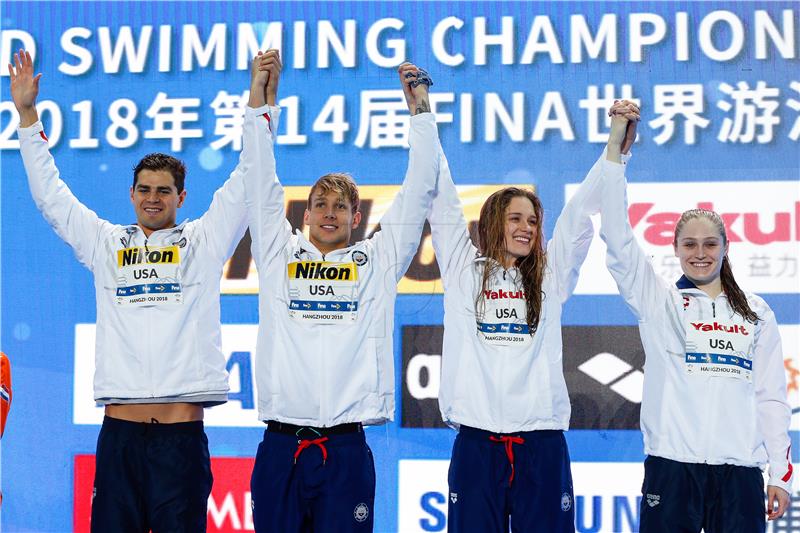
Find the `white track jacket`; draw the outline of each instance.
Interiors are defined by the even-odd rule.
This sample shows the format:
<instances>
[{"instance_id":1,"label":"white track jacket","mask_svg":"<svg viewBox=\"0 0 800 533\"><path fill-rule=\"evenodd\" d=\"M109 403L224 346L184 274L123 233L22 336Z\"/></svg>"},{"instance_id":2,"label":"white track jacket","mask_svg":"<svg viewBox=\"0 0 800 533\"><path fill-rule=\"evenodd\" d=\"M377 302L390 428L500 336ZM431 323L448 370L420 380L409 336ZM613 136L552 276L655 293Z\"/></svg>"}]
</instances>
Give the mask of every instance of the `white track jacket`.
<instances>
[{"instance_id":1,"label":"white track jacket","mask_svg":"<svg viewBox=\"0 0 800 533\"><path fill-rule=\"evenodd\" d=\"M285 216L284 192L276 174L273 151L269 149L258 163L259 175L248 181L247 200L253 253L259 273L259 328L256 365L259 417L299 425L324 427L353 422L378 424L394 418L394 376L393 331L394 306L397 286L417 251L424 222L432 198L438 167L439 140L433 114L424 113L411 117L410 148L408 169L401 189L381 220L380 229L369 238L324 256L298 230L295 234Z\"/></svg>"},{"instance_id":2,"label":"white track jacket","mask_svg":"<svg viewBox=\"0 0 800 533\"><path fill-rule=\"evenodd\" d=\"M258 109L247 108L244 126L244 142L238 165L223 186L215 193L208 211L198 219L152 233L148 239L138 225L117 225L101 219L78 200L60 178L40 122L18 130L22 157L35 203L55 232L72 247L79 261L94 274L97 311L94 390L95 399L101 402L110 398L125 403L146 400L225 402L229 388L225 359L221 350L219 288L223 265L244 233L246 226L244 175L253 171L260 147L267 144L267 120L260 117L269 109L265 106Z\"/></svg>"},{"instance_id":3,"label":"white track jacket","mask_svg":"<svg viewBox=\"0 0 800 533\"><path fill-rule=\"evenodd\" d=\"M769 464L769 483L791 492L792 478L789 430L791 412L787 400L784 365L778 328L773 312L761 297L746 292L750 307L759 315L760 321L754 325L733 312L724 293L713 299L683 276L674 286L659 277L636 240L628 220L624 165L604 161L604 192L601 211L601 236L608 246L607 264L627 304L638 319L640 333L646 356L641 423L646 454L688 463L727 464L753 467Z\"/></svg>"},{"instance_id":4,"label":"white track jacket","mask_svg":"<svg viewBox=\"0 0 800 533\"><path fill-rule=\"evenodd\" d=\"M570 403L563 373L561 323L562 306L574 289L581 265L586 256L593 234L590 215L597 212L601 186L600 161L596 162L575 194L565 206L556 223L552 239L547 243L547 263L542 288L544 296L538 329L532 337L528 332L525 301L517 269L497 269L482 303L475 303L481 289L484 262L470 238L460 202L443 154L437 190L430 217L434 247L444 286L444 337L439 405L444 421L453 426L465 425L499 433L552 429L568 430L571 411Z\"/></svg>"}]
</instances>

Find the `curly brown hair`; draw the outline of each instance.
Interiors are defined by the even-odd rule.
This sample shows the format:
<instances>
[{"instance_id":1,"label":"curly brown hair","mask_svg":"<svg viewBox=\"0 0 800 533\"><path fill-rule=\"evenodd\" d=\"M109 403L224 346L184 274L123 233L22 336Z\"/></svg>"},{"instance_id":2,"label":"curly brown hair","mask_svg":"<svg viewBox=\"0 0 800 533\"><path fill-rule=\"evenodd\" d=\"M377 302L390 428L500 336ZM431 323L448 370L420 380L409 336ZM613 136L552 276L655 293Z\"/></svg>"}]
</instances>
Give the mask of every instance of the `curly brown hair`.
<instances>
[{"instance_id":1,"label":"curly brown hair","mask_svg":"<svg viewBox=\"0 0 800 533\"><path fill-rule=\"evenodd\" d=\"M505 237L505 219L506 211L512 199L516 197L526 197L533 206L537 222L532 249L528 256L517 258L515 265L520 271L527 309L526 318L530 334L533 335L538 327L544 295L542 289L546 260L546 251L543 233L543 223L544 209L538 196L531 190L509 186L494 193L482 205L478 223L478 246L480 255L494 261L485 261L482 279L482 288L476 299L476 307L484 303L484 291L488 290L488 284L491 277L505 261L506 250Z\"/></svg>"}]
</instances>

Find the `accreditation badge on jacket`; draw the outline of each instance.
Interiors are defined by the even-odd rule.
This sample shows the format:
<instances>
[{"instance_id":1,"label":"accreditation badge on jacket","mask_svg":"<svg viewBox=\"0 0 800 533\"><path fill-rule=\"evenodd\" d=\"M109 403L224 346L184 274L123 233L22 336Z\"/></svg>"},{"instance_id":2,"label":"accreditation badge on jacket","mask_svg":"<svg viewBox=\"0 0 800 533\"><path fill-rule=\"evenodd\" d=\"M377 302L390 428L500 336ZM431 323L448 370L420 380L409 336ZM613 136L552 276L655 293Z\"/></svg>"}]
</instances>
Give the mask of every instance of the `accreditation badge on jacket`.
<instances>
[{"instance_id":1,"label":"accreditation badge on jacket","mask_svg":"<svg viewBox=\"0 0 800 533\"><path fill-rule=\"evenodd\" d=\"M516 290L495 289L483 291L483 298L476 303L476 319L477 335L482 342L494 346L523 346L533 341L527 321L527 309L524 291Z\"/></svg>"},{"instance_id":2,"label":"accreditation badge on jacket","mask_svg":"<svg viewBox=\"0 0 800 533\"><path fill-rule=\"evenodd\" d=\"M173 305L182 303L182 292L180 280L180 272L181 260L178 246L162 247L132 247L117 250L117 283L116 296L117 304L123 306L136 306Z\"/></svg>"},{"instance_id":3,"label":"accreditation badge on jacket","mask_svg":"<svg viewBox=\"0 0 800 533\"><path fill-rule=\"evenodd\" d=\"M752 361L751 357L755 325L743 320L720 320L715 318L711 320L701 320L689 321L686 325L686 342L685 363L687 374L692 375L719 377L726 377L750 381L752 372Z\"/></svg>"},{"instance_id":4,"label":"accreditation badge on jacket","mask_svg":"<svg viewBox=\"0 0 800 533\"><path fill-rule=\"evenodd\" d=\"M305 322L324 324L350 324L356 321L358 308L357 294L358 282L358 272L355 262L298 261L287 264L289 300L289 314L293 319Z\"/></svg>"}]
</instances>

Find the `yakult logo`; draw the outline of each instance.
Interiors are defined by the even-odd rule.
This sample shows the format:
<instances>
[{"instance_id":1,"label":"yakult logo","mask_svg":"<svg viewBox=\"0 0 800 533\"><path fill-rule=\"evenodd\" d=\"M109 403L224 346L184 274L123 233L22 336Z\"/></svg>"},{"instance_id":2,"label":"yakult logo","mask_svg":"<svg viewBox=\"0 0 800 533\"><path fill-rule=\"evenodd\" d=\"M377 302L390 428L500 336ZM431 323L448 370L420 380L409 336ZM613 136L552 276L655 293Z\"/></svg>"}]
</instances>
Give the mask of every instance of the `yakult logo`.
<instances>
[{"instance_id":1,"label":"yakult logo","mask_svg":"<svg viewBox=\"0 0 800 533\"><path fill-rule=\"evenodd\" d=\"M698 331L708 332L711 331L717 331L731 333L737 333L746 336L750 335L744 326L736 324L734 326L721 324L715 321L714 323L708 324L700 322L690 324Z\"/></svg>"},{"instance_id":2,"label":"yakult logo","mask_svg":"<svg viewBox=\"0 0 800 533\"><path fill-rule=\"evenodd\" d=\"M507 299L524 299L525 295L524 291L520 290L514 291L505 291L501 289L497 291L483 290L484 297L488 300Z\"/></svg>"},{"instance_id":3,"label":"yakult logo","mask_svg":"<svg viewBox=\"0 0 800 533\"><path fill-rule=\"evenodd\" d=\"M762 213L754 212L725 212L724 208L716 208L712 202L698 202L695 207L712 211L717 211L725 224L727 236L730 242L748 242L759 245L764 245L776 242L800 241L800 202L795 202L791 210ZM673 244L675 226L682 212L659 211L655 203L630 203L629 208L629 219L633 228L637 230L640 223L646 224L643 235L646 241L655 245L664 246ZM692 208L687 205L686 209Z\"/></svg>"},{"instance_id":4,"label":"yakult logo","mask_svg":"<svg viewBox=\"0 0 800 533\"><path fill-rule=\"evenodd\" d=\"M656 273L672 285L682 274L680 263L674 252L673 245L675 225L684 211L695 208L713 210L719 214L726 228L726 234L730 244L728 255L734 275L739 285L754 293L800 293L800 264L797 260L800 255L800 190L797 186L796 176L787 175L785 181L758 181L758 175L751 181L686 182L679 179L655 183L632 183L627 186L628 216L636 242ZM617 294L616 284L606 268L606 246L599 237L600 215L592 217L595 233L574 294ZM577 188L574 184L565 187L565 201L569 200ZM606 228L610 231L621 231L617 229Z\"/></svg>"}]
</instances>

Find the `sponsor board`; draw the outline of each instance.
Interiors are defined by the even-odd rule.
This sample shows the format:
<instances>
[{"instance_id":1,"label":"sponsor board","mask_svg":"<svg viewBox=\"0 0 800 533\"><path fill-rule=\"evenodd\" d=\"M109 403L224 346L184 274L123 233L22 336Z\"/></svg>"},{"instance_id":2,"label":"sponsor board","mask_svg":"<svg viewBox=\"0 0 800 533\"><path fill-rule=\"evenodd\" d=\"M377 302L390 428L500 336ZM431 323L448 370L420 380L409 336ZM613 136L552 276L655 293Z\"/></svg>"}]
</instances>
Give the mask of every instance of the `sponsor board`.
<instances>
[{"instance_id":1,"label":"sponsor board","mask_svg":"<svg viewBox=\"0 0 800 533\"><path fill-rule=\"evenodd\" d=\"M211 494L208 500L207 531L223 533L245 531L253 531L252 502L250 487L250 479L254 463L254 458L211 458L211 465L214 481Z\"/></svg>"},{"instance_id":2,"label":"sponsor board","mask_svg":"<svg viewBox=\"0 0 800 533\"><path fill-rule=\"evenodd\" d=\"M572 473L575 492L576 532L581 533L624 533L638 531L643 465L639 463L572 462ZM454 498L458 504L458 496L449 494L447 483L448 460L427 460L403 459L398 462L398 533L437 532L446 531L449 499ZM253 530L251 499L249 480L254 460L250 458L224 458L212 457L211 462L214 484L208 502L208 531L212 533L230 533ZM74 461L73 532L78 533L89 533L95 463L93 455L76 455ZM768 533L787 533L797 531L800 526L800 493L795 493L792 504L783 518L768 524ZM649 503L661 504L660 495L650 495Z\"/></svg>"},{"instance_id":3,"label":"sponsor board","mask_svg":"<svg viewBox=\"0 0 800 533\"><path fill-rule=\"evenodd\" d=\"M576 533L631 533L639 531L640 506L642 497L641 490L644 473L643 463L597 462L572 462L571 466L575 496ZM449 493L447 482L448 460L400 460L398 467L398 533L417 533L444 532L447 528L448 502L458 505L460 501L458 495ZM800 530L800 492L796 492L791 504L784 517L768 524L767 533L788 533ZM647 500L648 505L659 505L663 502L659 494L650 494Z\"/></svg>"},{"instance_id":4,"label":"sponsor board","mask_svg":"<svg viewBox=\"0 0 800 533\"><path fill-rule=\"evenodd\" d=\"M419 248L408 269L398 286L398 293L432 294L442 292L439 269L435 259L429 226L426 221ZM369 237L380 228L380 220L387 212L400 189L400 185L365 185L359 187L360 207L362 214L362 223L353 231L351 240L355 242ZM221 282L221 292L227 294L258 294L258 278L255 265L250 252L250 237L248 232L239 244L230 260L225 265ZM486 198L499 189L513 186L531 189L531 185L507 184L483 184L481 185L461 185L457 187L465 218L472 234L474 234L481 208ZM303 222L303 216L310 188L305 186L284 186L286 209L286 216L293 228L299 228L308 238L308 229Z\"/></svg>"},{"instance_id":5,"label":"sponsor board","mask_svg":"<svg viewBox=\"0 0 800 533\"><path fill-rule=\"evenodd\" d=\"M258 420L257 411L257 394L254 375L254 357L257 334L257 324L223 324L221 328L222 351L226 358L230 384L229 401L225 404L205 410L205 426L251 427L262 427L263 423ZM95 324L76 324L75 329L73 417L74 424L101 424L103 417L103 407L95 404L93 393L93 379L95 368Z\"/></svg>"},{"instance_id":6,"label":"sponsor board","mask_svg":"<svg viewBox=\"0 0 800 533\"><path fill-rule=\"evenodd\" d=\"M697 207L714 210L719 213L726 225L728 238L730 242L729 257L737 282L753 293L800 293L800 188L795 181L632 183L627 188L629 219L638 243L650 258L655 271L667 280L674 281L680 277L681 270L672 246L675 224L683 211ZM575 294L617 294L616 286L605 266L606 248L599 236L599 216L594 216L595 236L581 271ZM577 189L577 185L565 185L565 198L570 199Z\"/></svg>"},{"instance_id":7,"label":"sponsor board","mask_svg":"<svg viewBox=\"0 0 800 533\"><path fill-rule=\"evenodd\" d=\"M638 531L638 509L643 471L643 465L638 463L582 463L572 462L573 482L575 493L576 531L581 532L597 532L602 531L627 532ZM398 533L422 533L446 531L447 522L448 500L454 499L453 505L459 505L458 495L448 493L447 478L449 460L400 460L399 464Z\"/></svg>"},{"instance_id":8,"label":"sponsor board","mask_svg":"<svg viewBox=\"0 0 800 533\"><path fill-rule=\"evenodd\" d=\"M402 459L398 463L398 533L408 533L442 531L446 530L448 503L449 498L447 477L449 464L449 460L424 460Z\"/></svg>"},{"instance_id":9,"label":"sponsor board","mask_svg":"<svg viewBox=\"0 0 800 533\"><path fill-rule=\"evenodd\" d=\"M212 491L208 499L207 528L208 533L231 533L254 530L252 515L250 480L254 459L250 458L211 458L211 467L214 480ZM95 468L95 455L76 455L74 459L73 533L89 533Z\"/></svg>"},{"instance_id":10,"label":"sponsor board","mask_svg":"<svg viewBox=\"0 0 800 533\"><path fill-rule=\"evenodd\" d=\"M643 369L645 357L637 326L562 326L564 374L570 396L572 411L570 422L570 429L639 429L639 416L644 376Z\"/></svg>"},{"instance_id":11,"label":"sponsor board","mask_svg":"<svg viewBox=\"0 0 800 533\"><path fill-rule=\"evenodd\" d=\"M441 417L438 403L438 399L441 371L441 357L443 333L443 326L403 326L402 331L402 392L401 427L420 428L447 428Z\"/></svg>"},{"instance_id":12,"label":"sponsor board","mask_svg":"<svg viewBox=\"0 0 800 533\"><path fill-rule=\"evenodd\" d=\"M564 373L572 404L571 429L639 429L639 412L642 396L644 354L637 327L633 326L562 326ZM446 427L441 418L438 402L438 394L440 385L443 326L404 326L402 330L402 404L401 423L403 427L416 428Z\"/></svg>"},{"instance_id":13,"label":"sponsor board","mask_svg":"<svg viewBox=\"0 0 800 533\"><path fill-rule=\"evenodd\" d=\"M786 372L788 400L793 412L791 429L796 431L800 430L800 325L779 325L779 329L781 337L784 361L784 365Z\"/></svg>"}]
</instances>

